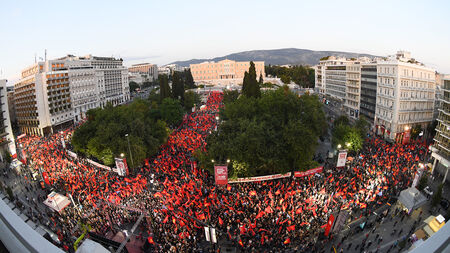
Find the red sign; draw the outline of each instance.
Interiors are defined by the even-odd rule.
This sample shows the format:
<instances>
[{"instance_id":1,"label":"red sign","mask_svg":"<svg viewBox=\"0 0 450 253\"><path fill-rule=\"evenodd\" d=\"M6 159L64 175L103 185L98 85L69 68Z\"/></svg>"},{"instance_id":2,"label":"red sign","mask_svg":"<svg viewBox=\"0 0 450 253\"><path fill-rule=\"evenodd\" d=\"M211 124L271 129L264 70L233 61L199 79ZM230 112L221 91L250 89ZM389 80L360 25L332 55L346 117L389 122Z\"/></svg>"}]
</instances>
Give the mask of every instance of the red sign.
<instances>
[{"instance_id":1,"label":"red sign","mask_svg":"<svg viewBox=\"0 0 450 253\"><path fill-rule=\"evenodd\" d=\"M319 167L302 172L296 171L295 173L294 171L294 176L297 177L302 177L312 175L317 173L321 173L323 170L323 166L321 166Z\"/></svg>"},{"instance_id":2,"label":"red sign","mask_svg":"<svg viewBox=\"0 0 450 253\"><path fill-rule=\"evenodd\" d=\"M406 144L409 143L410 139L410 132L409 130L405 132L404 131L404 135L402 144Z\"/></svg>"},{"instance_id":3,"label":"red sign","mask_svg":"<svg viewBox=\"0 0 450 253\"><path fill-rule=\"evenodd\" d=\"M330 215L328 222L326 226L325 232L325 236L328 236L335 219L334 215Z\"/></svg>"},{"instance_id":4,"label":"red sign","mask_svg":"<svg viewBox=\"0 0 450 253\"><path fill-rule=\"evenodd\" d=\"M216 185L226 185L228 182L228 175L227 166L225 165L216 165L214 166L215 174L215 181Z\"/></svg>"}]
</instances>

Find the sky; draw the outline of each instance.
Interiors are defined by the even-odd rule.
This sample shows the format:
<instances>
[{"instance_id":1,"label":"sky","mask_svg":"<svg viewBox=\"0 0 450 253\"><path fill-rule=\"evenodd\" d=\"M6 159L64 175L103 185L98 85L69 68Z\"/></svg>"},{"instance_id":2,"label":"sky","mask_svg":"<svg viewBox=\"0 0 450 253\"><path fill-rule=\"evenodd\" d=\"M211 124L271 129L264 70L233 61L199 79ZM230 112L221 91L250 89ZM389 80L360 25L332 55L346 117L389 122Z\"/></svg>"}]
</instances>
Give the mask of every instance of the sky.
<instances>
[{"instance_id":1,"label":"sky","mask_svg":"<svg viewBox=\"0 0 450 253\"><path fill-rule=\"evenodd\" d=\"M0 0L0 79L9 79L8 86L18 80L21 70L34 63L36 55L43 58L45 50L49 59L61 57L68 54L81 55L113 56L123 58L126 65L147 62L163 65L175 61L196 58L211 58L241 51L265 49L293 48L355 52L385 56L393 54L398 50L409 50L413 57L442 73L450 74L450 1L381 0L373 1L326 1L241 0L215 1L184 1L169 0L163 1L103 0L51 1Z\"/></svg>"}]
</instances>

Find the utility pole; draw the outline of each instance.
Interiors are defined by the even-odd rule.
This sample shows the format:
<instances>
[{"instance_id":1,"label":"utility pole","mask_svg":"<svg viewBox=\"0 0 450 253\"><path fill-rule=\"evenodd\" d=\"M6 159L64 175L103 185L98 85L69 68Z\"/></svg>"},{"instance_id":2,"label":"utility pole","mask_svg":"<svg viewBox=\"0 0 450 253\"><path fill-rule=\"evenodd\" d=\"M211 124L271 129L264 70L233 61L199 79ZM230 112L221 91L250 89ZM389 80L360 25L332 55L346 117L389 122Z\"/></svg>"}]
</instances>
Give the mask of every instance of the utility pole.
<instances>
[{"instance_id":1,"label":"utility pole","mask_svg":"<svg viewBox=\"0 0 450 253\"><path fill-rule=\"evenodd\" d=\"M130 146L129 138L129 135L127 134L124 136L127 137L128 147L130 155L131 162L133 169L134 167L133 159Z\"/></svg>"}]
</instances>

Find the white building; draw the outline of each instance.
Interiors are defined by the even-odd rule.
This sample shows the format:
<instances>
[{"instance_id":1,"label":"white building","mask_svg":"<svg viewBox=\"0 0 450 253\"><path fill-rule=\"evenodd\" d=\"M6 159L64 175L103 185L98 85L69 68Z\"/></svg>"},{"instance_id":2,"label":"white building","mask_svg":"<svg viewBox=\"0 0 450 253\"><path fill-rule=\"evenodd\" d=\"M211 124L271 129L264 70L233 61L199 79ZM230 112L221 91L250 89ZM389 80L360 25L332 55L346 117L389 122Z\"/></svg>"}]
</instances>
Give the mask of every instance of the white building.
<instances>
[{"instance_id":1,"label":"white building","mask_svg":"<svg viewBox=\"0 0 450 253\"><path fill-rule=\"evenodd\" d=\"M129 74L129 80L141 84L144 82L152 82L157 80L158 76L158 66L155 64L145 63L141 63L143 64L135 64L128 68Z\"/></svg>"},{"instance_id":2,"label":"white building","mask_svg":"<svg viewBox=\"0 0 450 253\"><path fill-rule=\"evenodd\" d=\"M37 63L22 71L22 79L14 85L17 122L22 133L41 135L45 135L66 127L84 118L89 109L105 106L108 102L115 106L124 103L130 99L128 84L128 69L122 65L122 60L109 57L98 57L89 55L84 57L68 56L61 58Z\"/></svg>"},{"instance_id":3,"label":"white building","mask_svg":"<svg viewBox=\"0 0 450 253\"><path fill-rule=\"evenodd\" d=\"M7 93L7 88L6 86L7 80L3 79L0 82L0 152L1 159L3 162L3 157L6 149L12 155L16 154L16 150L14 138L12 130L10 118L9 113Z\"/></svg>"},{"instance_id":4,"label":"white building","mask_svg":"<svg viewBox=\"0 0 450 253\"><path fill-rule=\"evenodd\" d=\"M389 139L399 142L409 142L410 131L414 126L419 125L424 129L432 122L435 98L435 70L424 66L410 57L410 53L400 51L397 54L377 63L377 95L376 104L375 123L378 133Z\"/></svg>"},{"instance_id":5,"label":"white building","mask_svg":"<svg viewBox=\"0 0 450 253\"><path fill-rule=\"evenodd\" d=\"M424 129L433 119L433 112L435 105L435 93L436 85L435 70L427 67L411 58L410 52L399 51L396 55L383 58L370 59L366 57L355 59L349 59L330 56L320 61L319 65L315 66L316 90L322 98L330 99L335 101L334 105L345 112L349 116L356 119L362 114L376 127L377 132L389 139L401 142L408 139L412 127L419 125Z\"/></svg>"}]
</instances>

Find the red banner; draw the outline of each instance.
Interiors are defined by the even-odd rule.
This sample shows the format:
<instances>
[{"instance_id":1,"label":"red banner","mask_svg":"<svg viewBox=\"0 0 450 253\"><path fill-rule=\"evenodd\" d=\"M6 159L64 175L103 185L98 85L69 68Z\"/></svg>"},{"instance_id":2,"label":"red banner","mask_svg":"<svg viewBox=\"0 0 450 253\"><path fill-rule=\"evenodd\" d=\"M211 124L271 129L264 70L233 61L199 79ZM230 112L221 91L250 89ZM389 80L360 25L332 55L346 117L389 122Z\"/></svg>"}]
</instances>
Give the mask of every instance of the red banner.
<instances>
[{"instance_id":1,"label":"red banner","mask_svg":"<svg viewBox=\"0 0 450 253\"><path fill-rule=\"evenodd\" d=\"M47 172L43 172L42 175L44 180L47 185L51 185L50 184Z\"/></svg>"},{"instance_id":2,"label":"red banner","mask_svg":"<svg viewBox=\"0 0 450 253\"><path fill-rule=\"evenodd\" d=\"M321 173L323 170L323 166L321 166L319 167L302 172L296 171L295 173L294 171L294 176L297 177L302 177L312 175L317 173Z\"/></svg>"},{"instance_id":3,"label":"red banner","mask_svg":"<svg viewBox=\"0 0 450 253\"><path fill-rule=\"evenodd\" d=\"M277 174L264 176L252 177L242 178L238 178L234 180L230 180L227 182L232 183L239 183L250 182L254 182L270 180L278 179L282 178L289 177L291 176L291 172L289 172L285 174Z\"/></svg>"},{"instance_id":4,"label":"red banner","mask_svg":"<svg viewBox=\"0 0 450 253\"><path fill-rule=\"evenodd\" d=\"M226 185L228 182L228 175L227 166L225 165L216 165L214 166L215 174L215 181L216 185Z\"/></svg>"},{"instance_id":5,"label":"red banner","mask_svg":"<svg viewBox=\"0 0 450 253\"><path fill-rule=\"evenodd\" d=\"M328 236L335 219L334 215L330 215L328 222L326 226L325 232L325 236Z\"/></svg>"}]
</instances>

